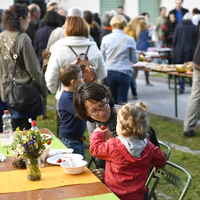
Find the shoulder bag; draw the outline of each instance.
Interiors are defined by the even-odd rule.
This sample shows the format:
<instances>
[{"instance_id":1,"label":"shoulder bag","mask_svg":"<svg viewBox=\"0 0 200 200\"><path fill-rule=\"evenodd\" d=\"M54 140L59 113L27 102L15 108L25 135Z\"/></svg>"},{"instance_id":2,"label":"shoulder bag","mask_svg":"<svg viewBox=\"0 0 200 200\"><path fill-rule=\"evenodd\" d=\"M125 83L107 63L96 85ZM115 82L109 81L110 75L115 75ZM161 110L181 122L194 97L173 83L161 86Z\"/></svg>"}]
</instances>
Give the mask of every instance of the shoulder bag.
<instances>
[{"instance_id":1,"label":"shoulder bag","mask_svg":"<svg viewBox=\"0 0 200 200\"><path fill-rule=\"evenodd\" d=\"M82 76L84 80L84 82L96 82L97 78L97 75L92 65L88 60L88 59L87 55L90 47L89 45L86 52L86 54L83 54L83 53L78 56L76 52L73 50L71 46L68 47L73 51L73 52L76 56L77 58L77 62L75 64L81 67L82 72ZM81 55L85 55L84 60L81 60L80 57Z\"/></svg>"},{"instance_id":2,"label":"shoulder bag","mask_svg":"<svg viewBox=\"0 0 200 200\"><path fill-rule=\"evenodd\" d=\"M128 36L126 36L117 48L114 52L106 63L106 66L108 66L111 61L116 54L125 42L128 38Z\"/></svg>"},{"instance_id":3,"label":"shoulder bag","mask_svg":"<svg viewBox=\"0 0 200 200\"><path fill-rule=\"evenodd\" d=\"M48 49L44 49L42 52L42 56L43 60L42 69L43 73L45 74L47 67L51 54L49 50ZM56 32L57 32L58 28L56 28L51 40L50 47L52 46Z\"/></svg>"},{"instance_id":4,"label":"shoulder bag","mask_svg":"<svg viewBox=\"0 0 200 200\"><path fill-rule=\"evenodd\" d=\"M18 56L17 53L18 42L19 40L20 34L19 34L16 39L15 52L13 56L14 62L14 66L13 77L10 91L8 95L8 104L9 108L22 113L33 113L39 110L40 109L41 99L40 95L39 88L36 82L32 79L30 83L26 84L19 84L15 81L16 65L16 61ZM25 72L30 76L27 71Z\"/></svg>"}]
</instances>

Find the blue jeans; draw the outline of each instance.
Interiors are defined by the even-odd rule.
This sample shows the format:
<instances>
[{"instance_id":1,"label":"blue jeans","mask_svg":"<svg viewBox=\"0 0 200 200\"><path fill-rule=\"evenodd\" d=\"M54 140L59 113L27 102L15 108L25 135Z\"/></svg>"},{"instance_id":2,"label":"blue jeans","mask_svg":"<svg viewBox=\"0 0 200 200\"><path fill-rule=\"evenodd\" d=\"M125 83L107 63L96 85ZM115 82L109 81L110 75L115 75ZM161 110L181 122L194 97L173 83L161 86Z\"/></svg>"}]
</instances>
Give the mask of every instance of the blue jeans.
<instances>
[{"instance_id":1,"label":"blue jeans","mask_svg":"<svg viewBox=\"0 0 200 200\"><path fill-rule=\"evenodd\" d=\"M131 80L131 76L129 76L123 73L114 71L108 71L108 77L107 75L106 80L108 87L109 87L115 102L115 104L124 103L128 102L127 101L128 95L128 91L130 86Z\"/></svg>"},{"instance_id":2,"label":"blue jeans","mask_svg":"<svg viewBox=\"0 0 200 200\"><path fill-rule=\"evenodd\" d=\"M179 78L180 90L183 90L184 92L185 88L185 79L180 77ZM190 83L189 83L191 87L192 83L192 79L190 78L189 78Z\"/></svg>"},{"instance_id":3,"label":"blue jeans","mask_svg":"<svg viewBox=\"0 0 200 200\"><path fill-rule=\"evenodd\" d=\"M85 159L85 143L82 142L82 141L74 139L69 139L61 137L60 141L68 148L70 148L74 149L73 153L81 154Z\"/></svg>"}]
</instances>

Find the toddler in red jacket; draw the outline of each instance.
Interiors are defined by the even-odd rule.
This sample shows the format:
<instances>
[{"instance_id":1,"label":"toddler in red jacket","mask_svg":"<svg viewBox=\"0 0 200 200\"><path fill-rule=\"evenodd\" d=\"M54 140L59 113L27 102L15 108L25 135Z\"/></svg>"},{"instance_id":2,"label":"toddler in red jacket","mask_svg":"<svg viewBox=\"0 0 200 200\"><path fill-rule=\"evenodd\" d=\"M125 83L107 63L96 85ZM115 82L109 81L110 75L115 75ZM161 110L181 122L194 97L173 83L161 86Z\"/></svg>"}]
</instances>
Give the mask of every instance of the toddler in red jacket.
<instances>
[{"instance_id":1,"label":"toddler in red jacket","mask_svg":"<svg viewBox=\"0 0 200 200\"><path fill-rule=\"evenodd\" d=\"M156 147L146 138L148 130L150 126L147 117L148 104L141 101L137 101L135 105L129 104L122 106L117 115L117 124L116 128L118 136L114 138L110 138L105 143L105 138L104 131L99 128L95 129L91 136L90 141L90 151L92 155L100 159L106 160L105 174L104 176L105 184L122 200L133 200L131 199L144 200L144 195L147 190L145 186L148 177L151 164L157 168L161 168L165 166L166 160L164 153L157 147Z\"/></svg>"}]
</instances>

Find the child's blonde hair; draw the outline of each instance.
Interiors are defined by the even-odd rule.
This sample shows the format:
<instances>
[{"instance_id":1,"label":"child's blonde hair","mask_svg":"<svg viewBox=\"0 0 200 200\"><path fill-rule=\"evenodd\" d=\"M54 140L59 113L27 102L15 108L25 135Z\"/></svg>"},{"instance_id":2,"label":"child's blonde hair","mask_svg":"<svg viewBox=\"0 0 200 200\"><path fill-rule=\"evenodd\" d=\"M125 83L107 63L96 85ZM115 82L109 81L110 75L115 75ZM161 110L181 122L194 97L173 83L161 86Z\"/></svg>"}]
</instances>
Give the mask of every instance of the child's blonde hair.
<instances>
[{"instance_id":1,"label":"child's blonde hair","mask_svg":"<svg viewBox=\"0 0 200 200\"><path fill-rule=\"evenodd\" d=\"M123 106L122 107L118 112L118 116L120 114L121 116L119 120L120 123L123 129L122 135L125 137L137 136L137 137L142 140L147 137L147 133L150 127L149 120L148 122L147 115L148 105L146 102L142 101L137 101L135 105L135 106L129 103Z\"/></svg>"}]
</instances>

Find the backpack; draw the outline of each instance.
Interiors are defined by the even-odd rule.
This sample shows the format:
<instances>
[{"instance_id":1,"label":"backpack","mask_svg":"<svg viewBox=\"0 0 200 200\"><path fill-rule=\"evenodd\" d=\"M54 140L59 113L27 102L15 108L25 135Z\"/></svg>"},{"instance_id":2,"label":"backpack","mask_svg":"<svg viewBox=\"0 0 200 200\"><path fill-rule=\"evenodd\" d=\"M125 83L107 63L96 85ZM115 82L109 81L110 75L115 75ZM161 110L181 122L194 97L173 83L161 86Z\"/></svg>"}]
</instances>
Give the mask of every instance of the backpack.
<instances>
[{"instance_id":1,"label":"backpack","mask_svg":"<svg viewBox=\"0 0 200 200\"><path fill-rule=\"evenodd\" d=\"M74 64L80 66L80 67L82 71L82 76L84 80L84 82L96 82L97 78L97 75L92 65L88 60L88 59L87 55L90 47L89 45L86 52L86 54L83 54L83 53L79 55L78 56L74 50L73 50L71 46L68 47L73 51L73 52L76 56L77 58L77 62ZM85 55L84 60L81 60L80 57L81 55Z\"/></svg>"}]
</instances>

